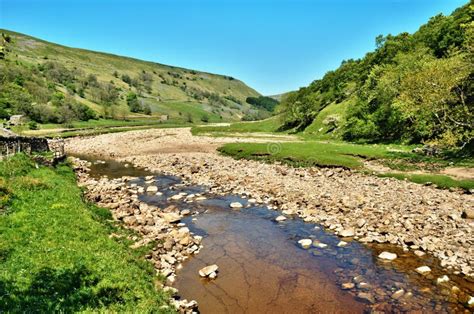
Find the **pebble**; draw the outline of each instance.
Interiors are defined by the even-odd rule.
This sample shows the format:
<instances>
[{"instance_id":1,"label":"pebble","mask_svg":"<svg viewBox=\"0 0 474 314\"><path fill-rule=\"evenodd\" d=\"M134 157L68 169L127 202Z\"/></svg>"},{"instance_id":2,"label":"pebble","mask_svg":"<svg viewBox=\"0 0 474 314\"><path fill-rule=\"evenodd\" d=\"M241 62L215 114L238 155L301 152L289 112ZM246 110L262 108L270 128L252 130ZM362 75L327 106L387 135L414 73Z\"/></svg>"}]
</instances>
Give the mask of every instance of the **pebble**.
<instances>
[{"instance_id":1,"label":"pebble","mask_svg":"<svg viewBox=\"0 0 474 314\"><path fill-rule=\"evenodd\" d=\"M450 280L448 276L447 275L443 275L442 277L437 278L436 283L439 284L447 282Z\"/></svg>"},{"instance_id":2,"label":"pebble","mask_svg":"<svg viewBox=\"0 0 474 314\"><path fill-rule=\"evenodd\" d=\"M230 203L229 207L230 205L230 207L235 209L236 208L241 208L244 206L239 202L234 202Z\"/></svg>"},{"instance_id":3,"label":"pebble","mask_svg":"<svg viewBox=\"0 0 474 314\"><path fill-rule=\"evenodd\" d=\"M406 292L402 289L398 290L391 295L391 298L396 299L396 300L402 297L405 293Z\"/></svg>"},{"instance_id":4,"label":"pebble","mask_svg":"<svg viewBox=\"0 0 474 314\"><path fill-rule=\"evenodd\" d=\"M473 308L474 306L474 297L472 296L470 296L467 302L468 307Z\"/></svg>"},{"instance_id":5,"label":"pebble","mask_svg":"<svg viewBox=\"0 0 474 314\"><path fill-rule=\"evenodd\" d=\"M287 218L285 216L281 215L277 217L274 219L278 222L281 222L286 220Z\"/></svg>"},{"instance_id":6,"label":"pebble","mask_svg":"<svg viewBox=\"0 0 474 314\"><path fill-rule=\"evenodd\" d=\"M314 243L313 242L313 246L320 248L324 248L328 247L328 245L324 243L318 242Z\"/></svg>"},{"instance_id":7,"label":"pebble","mask_svg":"<svg viewBox=\"0 0 474 314\"><path fill-rule=\"evenodd\" d=\"M190 214L192 212L188 209L184 209L186 210L183 210L180 212L182 216L185 216Z\"/></svg>"},{"instance_id":8,"label":"pebble","mask_svg":"<svg viewBox=\"0 0 474 314\"><path fill-rule=\"evenodd\" d=\"M417 268L416 267L416 272L423 275L428 273L431 272L431 268L427 266L421 266Z\"/></svg>"},{"instance_id":9,"label":"pebble","mask_svg":"<svg viewBox=\"0 0 474 314\"><path fill-rule=\"evenodd\" d=\"M397 258L397 254L385 251L381 253L378 256L379 259L391 261L396 259Z\"/></svg>"},{"instance_id":10,"label":"pebble","mask_svg":"<svg viewBox=\"0 0 474 314\"><path fill-rule=\"evenodd\" d=\"M341 285L342 289L347 290L353 289L355 286L355 284L351 282L347 282L345 283L344 283Z\"/></svg>"},{"instance_id":11,"label":"pebble","mask_svg":"<svg viewBox=\"0 0 474 314\"><path fill-rule=\"evenodd\" d=\"M345 247L349 244L346 242L341 240L337 245L339 247Z\"/></svg>"},{"instance_id":12,"label":"pebble","mask_svg":"<svg viewBox=\"0 0 474 314\"><path fill-rule=\"evenodd\" d=\"M421 257L425 255L426 253L422 251L418 250L415 250L414 253L416 256Z\"/></svg>"},{"instance_id":13,"label":"pebble","mask_svg":"<svg viewBox=\"0 0 474 314\"><path fill-rule=\"evenodd\" d=\"M146 188L146 192L149 193L156 193L158 191L158 187L156 186L149 186Z\"/></svg>"},{"instance_id":14,"label":"pebble","mask_svg":"<svg viewBox=\"0 0 474 314\"><path fill-rule=\"evenodd\" d=\"M302 248L307 249L309 249L311 246L313 241L310 239L302 239L298 241L298 242Z\"/></svg>"},{"instance_id":15,"label":"pebble","mask_svg":"<svg viewBox=\"0 0 474 314\"><path fill-rule=\"evenodd\" d=\"M357 295L357 299L358 299L365 302L372 303L372 304L375 303L375 299L373 295L369 293L363 292L359 292Z\"/></svg>"},{"instance_id":16,"label":"pebble","mask_svg":"<svg viewBox=\"0 0 474 314\"><path fill-rule=\"evenodd\" d=\"M216 273L218 270L218 266L215 264L211 265L209 265L199 270L199 275L202 277L211 277L212 275L212 279L215 278L216 274Z\"/></svg>"},{"instance_id":17,"label":"pebble","mask_svg":"<svg viewBox=\"0 0 474 314\"><path fill-rule=\"evenodd\" d=\"M338 234L342 237L353 237L355 234L355 230L352 228L348 229L345 229L343 230Z\"/></svg>"}]
</instances>

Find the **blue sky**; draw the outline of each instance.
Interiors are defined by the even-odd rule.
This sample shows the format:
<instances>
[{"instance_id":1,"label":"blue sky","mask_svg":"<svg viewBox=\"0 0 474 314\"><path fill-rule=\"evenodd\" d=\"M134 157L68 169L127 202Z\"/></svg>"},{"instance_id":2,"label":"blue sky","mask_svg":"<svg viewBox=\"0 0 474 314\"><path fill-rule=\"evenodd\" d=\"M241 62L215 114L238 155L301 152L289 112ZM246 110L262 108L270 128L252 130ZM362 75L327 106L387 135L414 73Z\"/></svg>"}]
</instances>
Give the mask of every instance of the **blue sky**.
<instances>
[{"instance_id":1,"label":"blue sky","mask_svg":"<svg viewBox=\"0 0 474 314\"><path fill-rule=\"evenodd\" d=\"M167 64L234 76L264 94L269 95L297 89L324 75L326 71L336 68L344 59L360 57L374 48L376 35L406 31L413 32L430 17L439 13L449 14L456 8L468 2L467 0L260 0L174 0L138 1L86 0L0 0L0 28L5 28L69 46L114 53Z\"/></svg>"}]
</instances>

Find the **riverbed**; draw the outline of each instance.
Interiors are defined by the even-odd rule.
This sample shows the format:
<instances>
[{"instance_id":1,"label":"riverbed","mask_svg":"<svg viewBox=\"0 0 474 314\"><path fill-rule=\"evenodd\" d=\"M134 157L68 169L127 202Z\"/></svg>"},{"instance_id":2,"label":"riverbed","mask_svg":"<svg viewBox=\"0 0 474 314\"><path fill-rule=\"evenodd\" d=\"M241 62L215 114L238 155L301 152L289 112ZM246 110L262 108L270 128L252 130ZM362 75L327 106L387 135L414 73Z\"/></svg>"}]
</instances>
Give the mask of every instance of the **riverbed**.
<instances>
[{"instance_id":1,"label":"riverbed","mask_svg":"<svg viewBox=\"0 0 474 314\"><path fill-rule=\"evenodd\" d=\"M120 163L110 160L99 162L90 157L80 156L92 161L91 175L97 177L105 175L112 179L127 176L135 177L127 183L145 187L151 184L156 185L160 193L141 193L138 198L143 202L163 208L172 204L183 210L189 210L193 214L181 220L194 234L203 236L203 247L197 255L185 261L177 272L176 280L173 284L179 291L181 297L196 300L202 313L361 313L371 309L389 312L397 311L454 312L471 312L465 307L474 290L473 283L440 267L437 259L427 254L420 257L392 245L364 245L350 238L342 239L319 224L305 222L296 216L286 215L286 221L275 221L282 213L267 204L254 202L244 195L222 195L210 193L208 186L184 185L179 177L164 175L137 168L128 163ZM199 277L198 269L211 264L218 264L219 270L217 278L212 280ZM398 257L392 261L383 261L377 257L383 251L396 253ZM312 239L311 248L303 249L297 242L302 239ZM423 276L414 270L421 266L429 266L432 270ZM237 210L230 207L231 202L239 202L243 207ZM172 196L181 193L184 197L179 200L170 200ZM154 175L153 183L146 183L144 177ZM448 278L446 282L437 283L438 278ZM200 195L199 201L189 195Z\"/></svg>"}]
</instances>

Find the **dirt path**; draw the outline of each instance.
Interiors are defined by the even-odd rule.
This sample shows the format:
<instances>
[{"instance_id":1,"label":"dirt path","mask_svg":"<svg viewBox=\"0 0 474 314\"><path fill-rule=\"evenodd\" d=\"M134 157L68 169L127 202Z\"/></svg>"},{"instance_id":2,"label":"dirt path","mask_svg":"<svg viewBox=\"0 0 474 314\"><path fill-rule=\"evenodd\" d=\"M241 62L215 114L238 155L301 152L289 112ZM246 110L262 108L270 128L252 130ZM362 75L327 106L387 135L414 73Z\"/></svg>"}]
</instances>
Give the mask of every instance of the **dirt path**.
<instances>
[{"instance_id":1,"label":"dirt path","mask_svg":"<svg viewBox=\"0 0 474 314\"><path fill-rule=\"evenodd\" d=\"M243 160L237 161L231 158L218 155L214 149L226 142L268 142L268 139L193 137L188 129L156 129L101 135L93 137L69 139L66 146L67 151L78 154L88 154L125 160L152 170L181 176L185 181L209 186L217 193L240 193L267 203L287 214L296 214L307 221L318 222L338 234L353 234L360 241L398 244L406 249L428 251L440 259L442 265L474 277L474 224L472 220L462 218L463 213L472 213L474 209L474 196L435 188L389 178L379 178L340 169L320 169L316 168L296 169L282 165Z\"/></svg>"}]
</instances>

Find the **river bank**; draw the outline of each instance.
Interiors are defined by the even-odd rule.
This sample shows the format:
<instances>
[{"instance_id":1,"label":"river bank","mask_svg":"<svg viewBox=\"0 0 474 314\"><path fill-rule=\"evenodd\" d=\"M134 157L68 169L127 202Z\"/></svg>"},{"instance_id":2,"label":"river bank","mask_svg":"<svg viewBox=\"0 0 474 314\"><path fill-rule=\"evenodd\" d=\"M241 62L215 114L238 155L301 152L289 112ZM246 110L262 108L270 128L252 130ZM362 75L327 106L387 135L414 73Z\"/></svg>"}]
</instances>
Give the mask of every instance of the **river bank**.
<instances>
[{"instance_id":1,"label":"river bank","mask_svg":"<svg viewBox=\"0 0 474 314\"><path fill-rule=\"evenodd\" d=\"M151 170L181 176L185 182L210 186L212 192L241 194L272 206L286 214L296 214L305 220L322 224L337 234L353 237L362 243L390 243L400 245L403 249L431 253L439 259L442 266L472 278L474 274L474 253L473 222L470 218L474 209L474 195L444 190L389 178L379 178L338 168L292 168L284 165L259 163L254 161L236 160L218 155L214 149L223 143L249 140L247 139L192 136L188 129L169 129L165 130L152 130L103 135L94 137L71 139L66 145L67 151L75 153L84 153L123 160Z\"/></svg>"}]
</instances>

